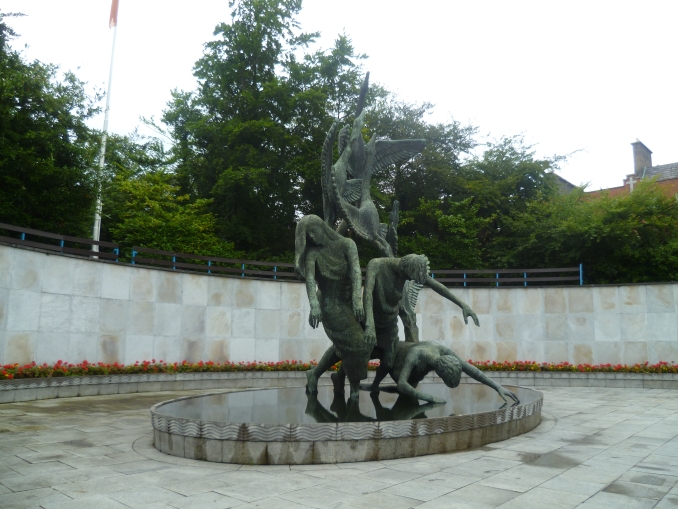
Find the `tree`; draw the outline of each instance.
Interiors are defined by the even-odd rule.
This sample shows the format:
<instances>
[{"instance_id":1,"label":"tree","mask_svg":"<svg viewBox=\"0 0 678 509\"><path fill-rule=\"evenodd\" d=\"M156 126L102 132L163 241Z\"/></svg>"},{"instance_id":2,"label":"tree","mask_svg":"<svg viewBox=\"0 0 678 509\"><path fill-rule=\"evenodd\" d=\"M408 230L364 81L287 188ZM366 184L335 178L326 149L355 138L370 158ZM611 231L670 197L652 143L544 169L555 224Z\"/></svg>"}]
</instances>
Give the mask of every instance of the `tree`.
<instances>
[{"instance_id":1,"label":"tree","mask_svg":"<svg viewBox=\"0 0 678 509\"><path fill-rule=\"evenodd\" d=\"M616 197L604 193L599 197L588 197L581 188L567 195L555 197L548 201L533 202L522 212L505 221L505 229L496 244L500 251L502 263L507 266L544 267L575 266L583 262L586 283L615 283L673 281L678 280L678 203L675 197L667 197L650 180L636 186L633 193Z\"/></svg>"},{"instance_id":2,"label":"tree","mask_svg":"<svg viewBox=\"0 0 678 509\"><path fill-rule=\"evenodd\" d=\"M95 159L98 141L93 131L87 127L86 121L99 111L96 105L100 95L89 96L85 91L83 82L70 72L58 79L56 66L43 64L37 61L27 63L20 53L11 49L8 42L17 34L5 23L5 18L16 15L0 13L0 221L21 226L85 237L89 236L93 219L95 194L95 184L92 163Z\"/></svg>"},{"instance_id":3,"label":"tree","mask_svg":"<svg viewBox=\"0 0 678 509\"><path fill-rule=\"evenodd\" d=\"M319 161L324 136L337 109L337 105L356 78L353 49L348 38L340 37L331 53L319 52L298 58L297 54L318 35L299 33L295 18L301 7L301 0L242 0L229 3L233 9L231 24L219 24L214 33L220 38L206 44L204 56L196 63L194 74L199 81L196 92L175 92L163 118L175 143L179 184L192 198L213 199L211 209L216 217L220 235L251 256L266 257L293 253L295 220L299 215L320 210Z\"/></svg>"},{"instance_id":4,"label":"tree","mask_svg":"<svg viewBox=\"0 0 678 509\"><path fill-rule=\"evenodd\" d=\"M115 176L108 189L108 207L117 218L110 227L111 236L128 247L137 245L149 248L178 252L226 257L234 257L233 244L222 241L215 234L215 217L207 210L210 204L210 200L200 199L191 202L188 195L181 194L178 187L172 184L173 175L162 171L155 171L134 175L122 172Z\"/></svg>"}]
</instances>

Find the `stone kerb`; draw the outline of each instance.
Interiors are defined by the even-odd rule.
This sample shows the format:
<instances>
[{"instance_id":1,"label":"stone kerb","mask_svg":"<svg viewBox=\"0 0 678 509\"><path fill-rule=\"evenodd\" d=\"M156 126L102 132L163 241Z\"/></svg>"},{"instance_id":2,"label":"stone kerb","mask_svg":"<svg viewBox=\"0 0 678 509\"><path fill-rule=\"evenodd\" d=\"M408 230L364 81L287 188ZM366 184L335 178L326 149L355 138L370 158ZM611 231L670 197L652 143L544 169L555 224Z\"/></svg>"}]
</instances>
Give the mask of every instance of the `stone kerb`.
<instances>
[{"instance_id":1,"label":"stone kerb","mask_svg":"<svg viewBox=\"0 0 678 509\"><path fill-rule=\"evenodd\" d=\"M172 362L207 360L218 362L300 360L319 359L330 344L321 327L313 330L308 324L308 305L304 285L290 281L257 280L213 275L202 275L97 261L0 245L0 363L53 363L57 361L124 363L154 359ZM421 339L443 342L465 359L482 360L629 364L678 360L678 283L611 286L499 288L454 288L454 292L477 312L482 326L464 325L459 308L426 288L422 291L416 308Z\"/></svg>"}]
</instances>

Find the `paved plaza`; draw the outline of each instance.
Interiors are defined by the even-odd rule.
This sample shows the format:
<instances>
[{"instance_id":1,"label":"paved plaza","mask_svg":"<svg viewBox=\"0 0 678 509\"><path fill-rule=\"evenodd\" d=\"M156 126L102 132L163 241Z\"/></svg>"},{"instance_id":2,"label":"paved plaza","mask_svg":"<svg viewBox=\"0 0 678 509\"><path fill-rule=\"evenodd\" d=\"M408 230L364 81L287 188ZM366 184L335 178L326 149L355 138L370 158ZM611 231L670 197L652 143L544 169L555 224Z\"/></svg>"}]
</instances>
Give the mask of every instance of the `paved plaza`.
<instances>
[{"instance_id":1,"label":"paved plaza","mask_svg":"<svg viewBox=\"0 0 678 509\"><path fill-rule=\"evenodd\" d=\"M0 405L0 509L44 508L51 509L198 508L202 509L237 508L297 509L320 508L401 509L415 507L422 509L452 509L609 508L640 509L678 507L678 391L653 389L541 388L545 395L543 421L534 431L509 440L464 452L388 461L332 465L278 466L245 466L202 462L171 457L157 452L151 445L152 430L148 408L157 402L196 392L155 393L58 399Z\"/></svg>"}]
</instances>

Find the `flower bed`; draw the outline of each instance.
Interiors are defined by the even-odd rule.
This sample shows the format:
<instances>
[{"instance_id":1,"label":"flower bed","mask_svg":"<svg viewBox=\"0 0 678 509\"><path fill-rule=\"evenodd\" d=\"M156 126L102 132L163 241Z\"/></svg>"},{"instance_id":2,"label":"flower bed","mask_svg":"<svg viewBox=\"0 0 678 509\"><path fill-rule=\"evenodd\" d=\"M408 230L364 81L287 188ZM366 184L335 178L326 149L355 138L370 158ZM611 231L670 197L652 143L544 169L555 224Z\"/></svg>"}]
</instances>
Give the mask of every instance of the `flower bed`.
<instances>
[{"instance_id":1,"label":"flower bed","mask_svg":"<svg viewBox=\"0 0 678 509\"><path fill-rule=\"evenodd\" d=\"M287 371L305 371L318 364L315 360L307 362L292 360L273 362L233 362L217 363L211 361L194 363L186 361L179 363L169 363L153 359L149 361L143 361L128 365L121 364L91 363L86 360L78 364L66 363L60 360L52 365L44 364L38 365L34 362L26 365L12 364L4 365L0 370L0 380L107 375L126 374L164 373L169 374L199 372ZM567 372L608 372L631 373L678 373L678 365L666 362L651 364L647 363L631 365L594 364L546 363L531 361L498 362L494 361L467 361L483 371L544 371ZM374 370L379 366L379 362L369 362L368 370ZM336 364L331 370L336 370L340 364Z\"/></svg>"}]
</instances>

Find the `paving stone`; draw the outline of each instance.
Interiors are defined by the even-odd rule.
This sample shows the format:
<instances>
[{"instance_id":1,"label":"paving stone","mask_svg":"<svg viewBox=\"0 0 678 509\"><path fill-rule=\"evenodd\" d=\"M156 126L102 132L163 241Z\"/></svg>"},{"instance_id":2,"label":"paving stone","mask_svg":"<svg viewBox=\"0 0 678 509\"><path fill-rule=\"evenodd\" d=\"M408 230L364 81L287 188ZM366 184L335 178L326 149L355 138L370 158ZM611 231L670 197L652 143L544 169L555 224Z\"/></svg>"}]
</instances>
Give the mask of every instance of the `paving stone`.
<instances>
[{"instance_id":1,"label":"paving stone","mask_svg":"<svg viewBox=\"0 0 678 509\"><path fill-rule=\"evenodd\" d=\"M50 488L41 488L27 491L23 491L19 493L11 493L0 496L0 507L3 509L28 509L38 505L44 507L51 504L72 502L72 499Z\"/></svg>"}]
</instances>

